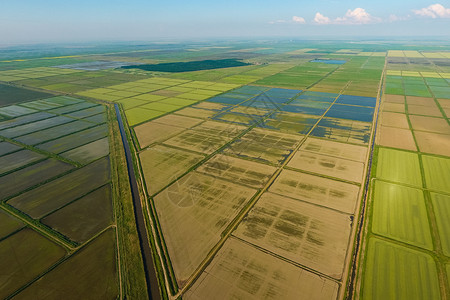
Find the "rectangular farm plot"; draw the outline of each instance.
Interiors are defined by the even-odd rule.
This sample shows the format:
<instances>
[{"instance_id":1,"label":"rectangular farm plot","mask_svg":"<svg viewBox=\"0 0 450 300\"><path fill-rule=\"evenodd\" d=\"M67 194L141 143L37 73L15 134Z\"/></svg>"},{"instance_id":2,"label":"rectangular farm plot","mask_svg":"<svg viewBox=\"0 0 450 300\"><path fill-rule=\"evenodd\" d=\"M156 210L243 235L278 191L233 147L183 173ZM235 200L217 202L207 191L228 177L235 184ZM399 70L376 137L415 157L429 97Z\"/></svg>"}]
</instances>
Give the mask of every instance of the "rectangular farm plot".
<instances>
[{"instance_id":1,"label":"rectangular farm plot","mask_svg":"<svg viewBox=\"0 0 450 300\"><path fill-rule=\"evenodd\" d=\"M47 180L74 168L72 165L51 158L46 160L45 160L0 177L0 198L2 200L30 187Z\"/></svg>"},{"instance_id":2,"label":"rectangular farm plot","mask_svg":"<svg viewBox=\"0 0 450 300\"><path fill-rule=\"evenodd\" d=\"M191 172L170 186L154 198L154 202L171 261L179 286L182 287L186 281L192 274L219 240L222 232L236 215L251 198L256 191L252 189L231 183L212 177L195 172Z\"/></svg>"},{"instance_id":3,"label":"rectangular farm plot","mask_svg":"<svg viewBox=\"0 0 450 300\"><path fill-rule=\"evenodd\" d=\"M380 115L380 121L381 125L385 126L394 127L398 128L409 129L409 126L407 118L405 114L390 112L382 112Z\"/></svg>"},{"instance_id":4,"label":"rectangular farm plot","mask_svg":"<svg viewBox=\"0 0 450 300\"><path fill-rule=\"evenodd\" d=\"M344 214L266 192L259 200L255 206L241 223L234 233L238 237L272 252L276 254L339 280L342 274L351 226L350 218Z\"/></svg>"},{"instance_id":5,"label":"rectangular farm plot","mask_svg":"<svg viewBox=\"0 0 450 300\"><path fill-rule=\"evenodd\" d=\"M203 155L193 153L160 145L156 145L141 152L139 155L144 177L145 179L148 193L152 195L158 192L191 168L203 159L205 159Z\"/></svg>"},{"instance_id":6,"label":"rectangular farm plot","mask_svg":"<svg viewBox=\"0 0 450 300\"><path fill-rule=\"evenodd\" d=\"M1 130L33 122L46 119L51 117L55 117L55 115L50 113L44 112L37 112L37 113L15 118L1 121L0 124L0 130Z\"/></svg>"},{"instance_id":7,"label":"rectangular farm plot","mask_svg":"<svg viewBox=\"0 0 450 300\"><path fill-rule=\"evenodd\" d=\"M413 185L421 187L422 185L422 179L419 162L418 155L415 153L385 148L380 147L378 151L378 159L376 173L377 178L391 181Z\"/></svg>"},{"instance_id":8,"label":"rectangular farm plot","mask_svg":"<svg viewBox=\"0 0 450 300\"><path fill-rule=\"evenodd\" d=\"M0 278L0 297L4 299L26 283L45 271L59 260L64 257L66 253L64 249L41 235L30 229L26 228L11 236L4 240L0 241L0 268L2 275Z\"/></svg>"},{"instance_id":9,"label":"rectangular farm plot","mask_svg":"<svg viewBox=\"0 0 450 300\"><path fill-rule=\"evenodd\" d=\"M383 111L395 112L400 113L405 113L406 108L404 103L400 103L384 102L381 109Z\"/></svg>"},{"instance_id":10,"label":"rectangular farm plot","mask_svg":"<svg viewBox=\"0 0 450 300\"><path fill-rule=\"evenodd\" d=\"M70 105L67 105L57 108L47 111L49 112L57 114L64 114L73 112L89 108L98 106L99 105L91 102L84 101L82 102Z\"/></svg>"},{"instance_id":11,"label":"rectangular farm plot","mask_svg":"<svg viewBox=\"0 0 450 300\"><path fill-rule=\"evenodd\" d=\"M374 108L370 107L363 107L337 104L333 104L326 114L325 116L331 118L336 118L345 119L364 122L372 122L374 110Z\"/></svg>"},{"instance_id":12,"label":"rectangular farm plot","mask_svg":"<svg viewBox=\"0 0 450 300\"><path fill-rule=\"evenodd\" d=\"M414 250L381 240L377 238L370 238L368 245L362 289L362 293L361 297L364 299L440 299L439 281L435 262L431 256L425 253Z\"/></svg>"},{"instance_id":13,"label":"rectangular farm plot","mask_svg":"<svg viewBox=\"0 0 450 300\"><path fill-rule=\"evenodd\" d=\"M64 115L71 117L76 118L85 118L98 114L103 113L105 112L105 108L103 105L100 105L92 107L86 109L68 113Z\"/></svg>"},{"instance_id":14,"label":"rectangular farm plot","mask_svg":"<svg viewBox=\"0 0 450 300\"><path fill-rule=\"evenodd\" d=\"M397 103L404 104L405 102L405 96L401 95L395 95L385 94L384 97L385 97L384 100L386 102L393 103Z\"/></svg>"},{"instance_id":15,"label":"rectangular farm plot","mask_svg":"<svg viewBox=\"0 0 450 300\"><path fill-rule=\"evenodd\" d=\"M360 162L364 162L366 158L367 147L356 145L354 145L337 142L325 140L313 138L307 138L307 139L300 149L302 151L314 152L315 153L332 156L341 158Z\"/></svg>"},{"instance_id":16,"label":"rectangular farm plot","mask_svg":"<svg viewBox=\"0 0 450 300\"><path fill-rule=\"evenodd\" d=\"M20 146L4 141L0 141L0 156L2 156L19 150L22 149Z\"/></svg>"},{"instance_id":17,"label":"rectangular farm plot","mask_svg":"<svg viewBox=\"0 0 450 300\"><path fill-rule=\"evenodd\" d=\"M108 158L104 158L93 163L83 168L74 171L68 174L22 194L8 201L8 204L24 212L33 218L38 219L66 204L86 194L86 193L103 185L109 181L110 166Z\"/></svg>"},{"instance_id":18,"label":"rectangular farm plot","mask_svg":"<svg viewBox=\"0 0 450 300\"><path fill-rule=\"evenodd\" d=\"M446 156L450 156L450 135L444 134L425 132L419 131L415 131L414 134L420 151L424 153L436 154Z\"/></svg>"},{"instance_id":19,"label":"rectangular farm plot","mask_svg":"<svg viewBox=\"0 0 450 300\"><path fill-rule=\"evenodd\" d=\"M91 237L105 228L113 222L113 213L111 193L111 189L110 185L105 185L74 202L62 208L42 219L42 223L61 233L73 241L80 243L84 242L91 238Z\"/></svg>"},{"instance_id":20,"label":"rectangular farm plot","mask_svg":"<svg viewBox=\"0 0 450 300\"><path fill-rule=\"evenodd\" d=\"M154 110L151 110L139 107L135 107L125 111L126 116L128 124L131 126L133 126L137 124L145 122L165 114L165 112L158 111Z\"/></svg>"},{"instance_id":21,"label":"rectangular farm plot","mask_svg":"<svg viewBox=\"0 0 450 300\"><path fill-rule=\"evenodd\" d=\"M76 121L72 122L32 133L15 138L18 141L28 145L34 145L53 139L92 127L97 126L95 124L81 120Z\"/></svg>"},{"instance_id":22,"label":"rectangular farm plot","mask_svg":"<svg viewBox=\"0 0 450 300\"><path fill-rule=\"evenodd\" d=\"M423 191L418 189L402 186L381 181L376 181L374 190L373 201L372 232L390 238L433 251L433 246Z\"/></svg>"},{"instance_id":23,"label":"rectangular farm plot","mask_svg":"<svg viewBox=\"0 0 450 300\"><path fill-rule=\"evenodd\" d=\"M171 115L166 115L155 120L154 122L155 122L168 125L181 127L184 128L190 128L203 122L201 120L184 116L175 115L173 114L169 114Z\"/></svg>"},{"instance_id":24,"label":"rectangular farm plot","mask_svg":"<svg viewBox=\"0 0 450 300\"><path fill-rule=\"evenodd\" d=\"M181 127L158 123L153 121L136 126L134 129L136 135L140 146L143 149L156 142L161 142L168 139L173 136L182 132L186 129Z\"/></svg>"},{"instance_id":25,"label":"rectangular farm plot","mask_svg":"<svg viewBox=\"0 0 450 300\"><path fill-rule=\"evenodd\" d=\"M336 299L338 291L338 284L315 274L272 256L234 238L230 238L196 282L186 293L183 298L188 299L213 299L219 295L225 299L283 299L287 300L300 299Z\"/></svg>"},{"instance_id":26,"label":"rectangular farm plot","mask_svg":"<svg viewBox=\"0 0 450 300\"><path fill-rule=\"evenodd\" d=\"M0 106L32 100L37 99L41 99L50 96L50 94L22 88L17 87L4 84L0 84Z\"/></svg>"},{"instance_id":27,"label":"rectangular farm plot","mask_svg":"<svg viewBox=\"0 0 450 300\"><path fill-rule=\"evenodd\" d=\"M283 170L275 181L270 187L269 191L295 199L312 203L318 205L327 207L347 213L353 214L359 197L359 187L355 185L308 174L287 170Z\"/></svg>"},{"instance_id":28,"label":"rectangular farm plot","mask_svg":"<svg viewBox=\"0 0 450 300\"><path fill-rule=\"evenodd\" d=\"M380 126L377 133L376 138L376 144L382 146L402 149L406 150L417 151L417 149L412 133L409 129L396 128L394 127Z\"/></svg>"},{"instance_id":29,"label":"rectangular farm plot","mask_svg":"<svg viewBox=\"0 0 450 300\"><path fill-rule=\"evenodd\" d=\"M84 130L50 141L35 146L42 150L54 153L60 153L83 145L94 141L104 137L108 135L108 127L105 123L104 125L97 126Z\"/></svg>"},{"instance_id":30,"label":"rectangular farm plot","mask_svg":"<svg viewBox=\"0 0 450 300\"><path fill-rule=\"evenodd\" d=\"M446 134L450 134L450 126L445 119L441 118L428 117L422 116L409 116L413 130L432 132Z\"/></svg>"},{"instance_id":31,"label":"rectangular farm plot","mask_svg":"<svg viewBox=\"0 0 450 300\"><path fill-rule=\"evenodd\" d=\"M448 217L450 214L450 196L436 193L431 193L431 200L433 205L433 209L435 213L438 229L443 251L446 256L450 257L450 220Z\"/></svg>"},{"instance_id":32,"label":"rectangular farm plot","mask_svg":"<svg viewBox=\"0 0 450 300\"><path fill-rule=\"evenodd\" d=\"M264 123L257 125L263 128L278 130L282 132L293 134L307 134L316 123L319 117L305 114L284 112L280 112L271 115Z\"/></svg>"},{"instance_id":33,"label":"rectangular farm plot","mask_svg":"<svg viewBox=\"0 0 450 300\"><path fill-rule=\"evenodd\" d=\"M228 154L246 158L250 158L260 162L273 164L277 165L281 164L302 140L304 136L293 135L257 128L255 128L234 142L224 151Z\"/></svg>"},{"instance_id":34,"label":"rectangular farm plot","mask_svg":"<svg viewBox=\"0 0 450 300\"><path fill-rule=\"evenodd\" d=\"M26 115L37 112L37 111L38 110L29 108L16 105L10 105L12 106L2 107L0 109L0 115L8 117L17 117L21 116Z\"/></svg>"},{"instance_id":35,"label":"rectangular farm plot","mask_svg":"<svg viewBox=\"0 0 450 300\"><path fill-rule=\"evenodd\" d=\"M180 134L164 142L165 144L177 147L206 154L210 154L217 150L224 145L230 140L224 137L217 135L216 136L197 131L191 130L186 130Z\"/></svg>"},{"instance_id":36,"label":"rectangular farm plot","mask_svg":"<svg viewBox=\"0 0 450 300\"><path fill-rule=\"evenodd\" d=\"M37 121L35 122L17 126L12 128L5 129L0 132L0 136L4 136L9 138L13 138L24 135L39 131L55 126L60 125L74 121L74 119L62 116L56 116L54 117Z\"/></svg>"},{"instance_id":37,"label":"rectangular farm plot","mask_svg":"<svg viewBox=\"0 0 450 300\"><path fill-rule=\"evenodd\" d=\"M0 157L0 174L8 172L34 162L48 158L41 154L28 150L24 149L10 154L5 155Z\"/></svg>"},{"instance_id":38,"label":"rectangular farm plot","mask_svg":"<svg viewBox=\"0 0 450 300\"><path fill-rule=\"evenodd\" d=\"M109 154L109 144L108 137L106 137L95 141L62 153L59 155L70 160L83 164L87 164L97 159L105 156Z\"/></svg>"},{"instance_id":39,"label":"rectangular farm plot","mask_svg":"<svg viewBox=\"0 0 450 300\"><path fill-rule=\"evenodd\" d=\"M450 193L450 186L448 180L450 177L450 158L445 158L437 157L426 155L422 155L422 160L424 172L425 179L427 188L439 191Z\"/></svg>"},{"instance_id":40,"label":"rectangular farm plot","mask_svg":"<svg viewBox=\"0 0 450 300\"><path fill-rule=\"evenodd\" d=\"M364 167L363 163L315 153L299 150L293 157L287 166L293 168L328 176L354 182L361 183L363 178Z\"/></svg>"},{"instance_id":41,"label":"rectangular farm plot","mask_svg":"<svg viewBox=\"0 0 450 300\"><path fill-rule=\"evenodd\" d=\"M249 126L262 121L262 118L258 116L254 115L235 113L224 112L219 114L212 118L215 120L232 123L235 124L239 124L247 126Z\"/></svg>"},{"instance_id":42,"label":"rectangular farm plot","mask_svg":"<svg viewBox=\"0 0 450 300\"><path fill-rule=\"evenodd\" d=\"M319 122L316 127L312 130L311 135L316 137L320 137L341 142L351 143L363 145L367 145L369 141L371 132L371 123L348 120L327 118L322 118Z\"/></svg>"},{"instance_id":43,"label":"rectangular farm plot","mask_svg":"<svg viewBox=\"0 0 450 300\"><path fill-rule=\"evenodd\" d=\"M174 111L174 115L179 115L192 117L202 119L207 119L215 115L218 112L211 110L194 108L192 107L187 107L185 108L184 108L175 112Z\"/></svg>"},{"instance_id":44,"label":"rectangular farm plot","mask_svg":"<svg viewBox=\"0 0 450 300\"><path fill-rule=\"evenodd\" d=\"M4 211L0 209L0 240L4 238L18 230L24 227L25 225L23 222Z\"/></svg>"},{"instance_id":45,"label":"rectangular farm plot","mask_svg":"<svg viewBox=\"0 0 450 300\"><path fill-rule=\"evenodd\" d=\"M209 154L220 148L246 128L241 125L220 123L219 122L208 121L183 132L180 134L164 142L165 144L207 154Z\"/></svg>"},{"instance_id":46,"label":"rectangular farm plot","mask_svg":"<svg viewBox=\"0 0 450 300\"><path fill-rule=\"evenodd\" d=\"M245 185L254 188L262 188L276 170L276 168L258 163L224 155L216 155L196 169L199 172L222 179L229 180L235 183Z\"/></svg>"},{"instance_id":47,"label":"rectangular farm plot","mask_svg":"<svg viewBox=\"0 0 450 300\"><path fill-rule=\"evenodd\" d=\"M95 299L115 299L119 297L118 276L117 272L115 231L108 230L79 251L52 270L39 280L35 282L19 293L16 297L18 299L27 299L34 298L38 295L46 299L64 299L68 298L67 291L73 291L74 297L84 299L92 298Z\"/></svg>"}]
</instances>

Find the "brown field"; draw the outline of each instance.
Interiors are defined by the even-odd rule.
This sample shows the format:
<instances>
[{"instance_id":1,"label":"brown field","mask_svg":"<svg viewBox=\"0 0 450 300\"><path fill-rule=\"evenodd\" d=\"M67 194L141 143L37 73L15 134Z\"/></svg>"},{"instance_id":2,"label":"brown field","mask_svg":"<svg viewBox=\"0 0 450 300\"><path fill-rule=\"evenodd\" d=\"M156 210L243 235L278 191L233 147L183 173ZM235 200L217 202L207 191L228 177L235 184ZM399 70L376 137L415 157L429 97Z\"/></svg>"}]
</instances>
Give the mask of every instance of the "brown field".
<instances>
[{"instance_id":1,"label":"brown field","mask_svg":"<svg viewBox=\"0 0 450 300\"><path fill-rule=\"evenodd\" d=\"M417 105L408 105L408 112L409 114L420 115L430 116L439 117L443 117L441 112L438 107L433 103L435 102L429 102L431 103L427 106Z\"/></svg>"},{"instance_id":2,"label":"brown field","mask_svg":"<svg viewBox=\"0 0 450 300\"><path fill-rule=\"evenodd\" d=\"M386 102L382 104L382 111L387 111L394 112L405 113L405 104L401 103L394 103Z\"/></svg>"},{"instance_id":3,"label":"brown field","mask_svg":"<svg viewBox=\"0 0 450 300\"><path fill-rule=\"evenodd\" d=\"M255 188L262 188L274 172L275 172L276 168L258 163L224 155L217 155L200 166L196 171L223 179L226 179L238 184L249 186Z\"/></svg>"},{"instance_id":4,"label":"brown field","mask_svg":"<svg viewBox=\"0 0 450 300\"><path fill-rule=\"evenodd\" d=\"M174 183L154 198L155 205L165 241L179 286L183 286L185 282L205 258L208 253L220 239L220 235L230 222L254 194L255 190L195 172L191 172L178 181Z\"/></svg>"},{"instance_id":5,"label":"brown field","mask_svg":"<svg viewBox=\"0 0 450 300\"><path fill-rule=\"evenodd\" d=\"M337 178L360 183L362 180L364 169L364 164L362 163L325 155L308 152L299 150L293 157L287 166L293 168Z\"/></svg>"},{"instance_id":6,"label":"brown field","mask_svg":"<svg viewBox=\"0 0 450 300\"><path fill-rule=\"evenodd\" d=\"M450 135L441 134L435 133L429 133L425 132L415 131L414 134L416 138L419 149L422 152L435 154L447 156L450 156Z\"/></svg>"},{"instance_id":7,"label":"brown field","mask_svg":"<svg viewBox=\"0 0 450 300\"><path fill-rule=\"evenodd\" d=\"M151 121L135 127L134 129L141 149L145 148L152 144L156 142L161 142L185 130L184 128L180 127L162 124Z\"/></svg>"},{"instance_id":8,"label":"brown field","mask_svg":"<svg viewBox=\"0 0 450 300\"><path fill-rule=\"evenodd\" d=\"M337 279L341 279L347 248L351 225L351 221L348 215L324 208L273 194L265 193L235 231L234 235L283 257Z\"/></svg>"},{"instance_id":9,"label":"brown field","mask_svg":"<svg viewBox=\"0 0 450 300\"><path fill-rule=\"evenodd\" d=\"M410 118L411 124L414 130L426 131L446 134L450 134L450 126L445 119L421 116L410 116Z\"/></svg>"},{"instance_id":10,"label":"brown field","mask_svg":"<svg viewBox=\"0 0 450 300\"><path fill-rule=\"evenodd\" d=\"M136 126L134 129L139 142L141 148L145 148L153 143L157 142L161 142L185 130L202 122L202 120L181 116L172 115L167 115L152 121Z\"/></svg>"},{"instance_id":11,"label":"brown field","mask_svg":"<svg viewBox=\"0 0 450 300\"><path fill-rule=\"evenodd\" d=\"M181 150L171 148L161 145L157 145L140 152L140 159L147 188L148 193L151 195L155 194L186 171L204 158L204 156Z\"/></svg>"},{"instance_id":12,"label":"brown field","mask_svg":"<svg viewBox=\"0 0 450 300\"><path fill-rule=\"evenodd\" d=\"M425 97L406 96L406 101L408 105L408 109L410 105L415 105L431 107L436 107L435 103L433 98Z\"/></svg>"},{"instance_id":13,"label":"brown field","mask_svg":"<svg viewBox=\"0 0 450 300\"><path fill-rule=\"evenodd\" d=\"M339 286L334 282L256 249L248 244L234 238L230 238L193 286L186 293L183 298L188 300L215 299L219 294L222 299L251 299L255 300L262 299L304 299L319 300L336 299Z\"/></svg>"},{"instance_id":14,"label":"brown field","mask_svg":"<svg viewBox=\"0 0 450 300\"><path fill-rule=\"evenodd\" d=\"M287 134L275 131L258 128L254 128L238 140L233 143L230 147L225 150L225 153L254 159L260 161L278 165L283 162L303 138L303 136Z\"/></svg>"},{"instance_id":15,"label":"brown field","mask_svg":"<svg viewBox=\"0 0 450 300\"><path fill-rule=\"evenodd\" d=\"M198 118L205 119L209 118L215 115L218 112L211 110L201 109L189 107L185 108L175 112L175 114Z\"/></svg>"},{"instance_id":16,"label":"brown field","mask_svg":"<svg viewBox=\"0 0 450 300\"><path fill-rule=\"evenodd\" d=\"M383 96L385 97L384 98L385 102L393 103L397 103L404 104L405 102L405 97L401 95L391 95L387 94Z\"/></svg>"},{"instance_id":17,"label":"brown field","mask_svg":"<svg viewBox=\"0 0 450 300\"><path fill-rule=\"evenodd\" d=\"M439 103L442 108L450 108L450 99L437 99Z\"/></svg>"},{"instance_id":18,"label":"brown field","mask_svg":"<svg viewBox=\"0 0 450 300\"><path fill-rule=\"evenodd\" d=\"M159 118L154 121L155 122L163 124L168 125L176 126L184 128L190 128L202 122L203 121L196 118L193 118L171 114L172 115L167 115Z\"/></svg>"},{"instance_id":19,"label":"brown field","mask_svg":"<svg viewBox=\"0 0 450 300\"><path fill-rule=\"evenodd\" d=\"M395 128L395 127L380 126L376 138L376 143L382 146L398 148L408 150L417 151L412 132L408 129Z\"/></svg>"},{"instance_id":20,"label":"brown field","mask_svg":"<svg viewBox=\"0 0 450 300\"><path fill-rule=\"evenodd\" d=\"M392 127L396 127L400 128L409 129L409 126L407 118L405 114L396 113L390 112L382 112L380 115L380 121L381 125Z\"/></svg>"},{"instance_id":21,"label":"brown field","mask_svg":"<svg viewBox=\"0 0 450 300\"><path fill-rule=\"evenodd\" d=\"M366 158L367 147L354 145L331 141L320 139L312 138L308 138L305 142L301 147L300 150L322 154L346 159L353 160L360 162L364 162Z\"/></svg>"},{"instance_id":22,"label":"brown field","mask_svg":"<svg viewBox=\"0 0 450 300\"><path fill-rule=\"evenodd\" d=\"M218 111L223 109L223 108L227 107L227 105L218 103L210 102L201 102L197 104L192 106L194 108L206 109L210 110L214 110Z\"/></svg>"},{"instance_id":23,"label":"brown field","mask_svg":"<svg viewBox=\"0 0 450 300\"><path fill-rule=\"evenodd\" d=\"M233 124L228 124L211 121L207 121L179 134L166 141L165 144L198 152L206 154L210 154L224 145L241 132L246 127Z\"/></svg>"},{"instance_id":24,"label":"brown field","mask_svg":"<svg viewBox=\"0 0 450 300\"><path fill-rule=\"evenodd\" d=\"M308 202L331 208L351 214L354 213L356 203L357 203L359 192L359 188L358 186L316 176L289 170L283 170L268 191Z\"/></svg>"}]
</instances>

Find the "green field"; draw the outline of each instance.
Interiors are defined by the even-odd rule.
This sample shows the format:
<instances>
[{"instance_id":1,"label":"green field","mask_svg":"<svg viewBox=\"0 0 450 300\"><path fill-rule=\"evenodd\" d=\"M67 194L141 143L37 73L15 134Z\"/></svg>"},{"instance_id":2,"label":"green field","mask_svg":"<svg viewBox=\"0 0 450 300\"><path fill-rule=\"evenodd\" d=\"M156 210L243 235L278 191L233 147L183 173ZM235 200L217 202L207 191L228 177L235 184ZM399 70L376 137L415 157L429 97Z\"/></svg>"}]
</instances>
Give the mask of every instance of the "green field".
<instances>
[{"instance_id":1,"label":"green field","mask_svg":"<svg viewBox=\"0 0 450 300\"><path fill-rule=\"evenodd\" d=\"M378 153L377 172L376 177L381 179L417 186L422 186L422 182L418 155L414 153L384 148L379 148Z\"/></svg>"},{"instance_id":2,"label":"green field","mask_svg":"<svg viewBox=\"0 0 450 300\"><path fill-rule=\"evenodd\" d=\"M376 181L373 198L374 204L373 215L372 232L381 235L433 251L433 247L423 192L421 190L388 183L381 181Z\"/></svg>"},{"instance_id":3,"label":"green field","mask_svg":"<svg viewBox=\"0 0 450 300\"><path fill-rule=\"evenodd\" d=\"M440 295L436 264L432 257L426 254L375 238L370 238L367 253L365 273L363 283L363 293L361 296L365 299L440 299Z\"/></svg>"}]
</instances>

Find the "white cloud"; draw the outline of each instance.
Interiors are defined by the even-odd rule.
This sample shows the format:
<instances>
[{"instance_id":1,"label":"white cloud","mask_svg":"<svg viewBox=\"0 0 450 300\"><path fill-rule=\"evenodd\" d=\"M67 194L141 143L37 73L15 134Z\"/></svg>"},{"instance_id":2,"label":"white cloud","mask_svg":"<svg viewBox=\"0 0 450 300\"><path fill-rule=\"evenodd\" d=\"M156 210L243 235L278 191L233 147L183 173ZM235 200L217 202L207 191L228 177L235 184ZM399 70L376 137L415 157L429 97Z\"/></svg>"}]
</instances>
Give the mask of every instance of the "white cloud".
<instances>
[{"instance_id":1,"label":"white cloud","mask_svg":"<svg viewBox=\"0 0 450 300\"><path fill-rule=\"evenodd\" d=\"M331 22L330 18L327 17L318 12L317 12L314 18L314 22L318 24L330 24Z\"/></svg>"},{"instance_id":2,"label":"white cloud","mask_svg":"<svg viewBox=\"0 0 450 300\"><path fill-rule=\"evenodd\" d=\"M389 22L392 22L405 21L410 19L410 15L406 16L398 16L394 14L391 14L388 19Z\"/></svg>"},{"instance_id":3,"label":"white cloud","mask_svg":"<svg viewBox=\"0 0 450 300\"><path fill-rule=\"evenodd\" d=\"M291 20L290 21L282 20L282 19L274 21L270 21L269 24L280 24L287 23L302 24L306 24L306 20L302 17L297 16L293 16Z\"/></svg>"},{"instance_id":4,"label":"white cloud","mask_svg":"<svg viewBox=\"0 0 450 300\"><path fill-rule=\"evenodd\" d=\"M337 23L348 24L366 24L380 22L381 20L380 18L374 17L369 14L365 9L361 8L356 8L353 10L349 9L343 18L336 18L335 22Z\"/></svg>"},{"instance_id":5,"label":"white cloud","mask_svg":"<svg viewBox=\"0 0 450 300\"><path fill-rule=\"evenodd\" d=\"M305 24L306 22L304 18L302 17L297 16L293 16L292 19L292 20L294 23Z\"/></svg>"},{"instance_id":6,"label":"white cloud","mask_svg":"<svg viewBox=\"0 0 450 300\"><path fill-rule=\"evenodd\" d=\"M270 21L269 24L275 24L286 23L286 21L284 20L277 20L275 21Z\"/></svg>"},{"instance_id":7,"label":"white cloud","mask_svg":"<svg viewBox=\"0 0 450 300\"><path fill-rule=\"evenodd\" d=\"M315 16L314 22L318 24L367 24L381 22L380 18L370 15L365 9L361 8L356 8L353 10L349 9L343 17L338 17L332 20L330 18L326 17L318 12Z\"/></svg>"},{"instance_id":8,"label":"white cloud","mask_svg":"<svg viewBox=\"0 0 450 300\"><path fill-rule=\"evenodd\" d=\"M450 8L446 8L442 5L437 3L418 10L413 10L413 12L417 15L426 17L437 18L450 18Z\"/></svg>"}]
</instances>

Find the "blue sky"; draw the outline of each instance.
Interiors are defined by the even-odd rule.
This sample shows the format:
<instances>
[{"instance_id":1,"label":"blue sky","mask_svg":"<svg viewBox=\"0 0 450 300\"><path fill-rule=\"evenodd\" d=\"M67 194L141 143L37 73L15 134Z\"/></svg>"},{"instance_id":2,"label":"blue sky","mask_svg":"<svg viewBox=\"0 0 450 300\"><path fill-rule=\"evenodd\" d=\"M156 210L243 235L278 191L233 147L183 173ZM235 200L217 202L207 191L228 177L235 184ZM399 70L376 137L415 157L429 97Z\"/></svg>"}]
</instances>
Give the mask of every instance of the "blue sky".
<instances>
[{"instance_id":1,"label":"blue sky","mask_svg":"<svg viewBox=\"0 0 450 300\"><path fill-rule=\"evenodd\" d=\"M450 36L450 0L436 2L432 1L408 0L393 1L381 0L376 1L360 0L316 0L312 1L294 0L275 1L271 0L227 0L223 1L205 0L168 0L158 1L130 0L126 1L112 0L80 0L76 1L64 0L0 0L0 43L18 43L84 41L147 40L183 38L240 37L293 37L304 38L319 37L386 36Z\"/></svg>"}]
</instances>

